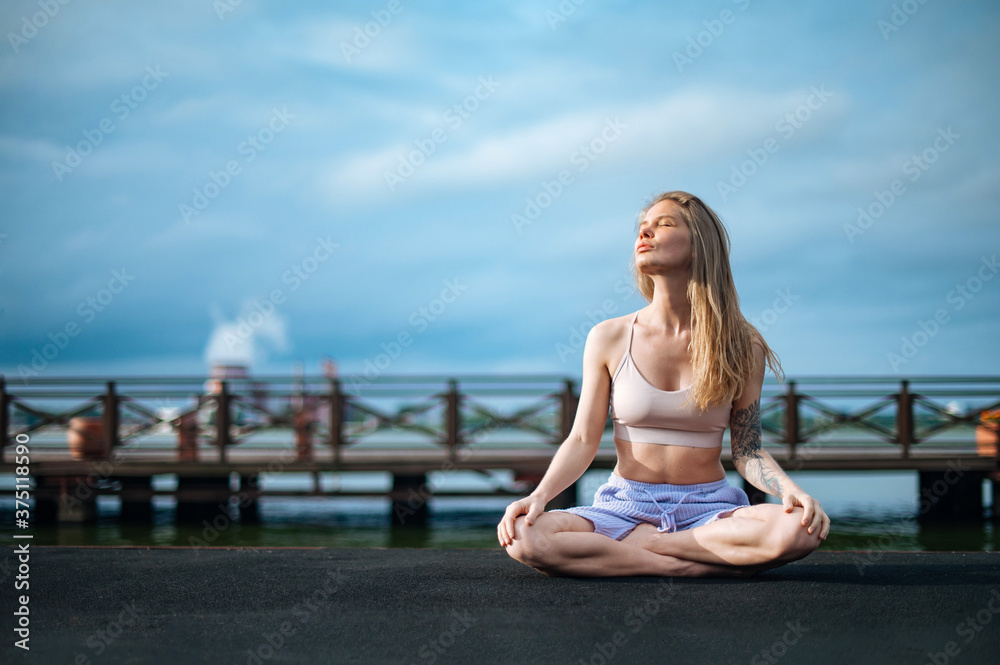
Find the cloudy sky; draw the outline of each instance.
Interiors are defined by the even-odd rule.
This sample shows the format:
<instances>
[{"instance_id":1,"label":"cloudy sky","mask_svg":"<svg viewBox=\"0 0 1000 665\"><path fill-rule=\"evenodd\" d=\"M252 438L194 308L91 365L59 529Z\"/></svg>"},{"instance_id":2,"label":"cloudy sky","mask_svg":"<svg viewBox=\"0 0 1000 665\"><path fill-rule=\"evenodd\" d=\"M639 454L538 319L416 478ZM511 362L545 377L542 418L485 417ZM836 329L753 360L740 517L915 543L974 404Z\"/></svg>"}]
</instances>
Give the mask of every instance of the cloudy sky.
<instances>
[{"instance_id":1,"label":"cloudy sky","mask_svg":"<svg viewBox=\"0 0 1000 665\"><path fill-rule=\"evenodd\" d=\"M718 211L729 231L740 305L778 354L787 375L998 374L1000 139L997 123L1000 8L994 2L737 2L675 3L373 1L368 3L229 1L50 3L34 1L2 3L0 59L0 370L10 378L78 374L203 373L212 360L248 360L258 373L289 373L297 361L314 374L326 355L346 374L379 364L380 373L542 372L580 376L582 339L594 322L645 306L627 278L636 213L651 195L670 188L693 191Z\"/></svg>"}]
</instances>

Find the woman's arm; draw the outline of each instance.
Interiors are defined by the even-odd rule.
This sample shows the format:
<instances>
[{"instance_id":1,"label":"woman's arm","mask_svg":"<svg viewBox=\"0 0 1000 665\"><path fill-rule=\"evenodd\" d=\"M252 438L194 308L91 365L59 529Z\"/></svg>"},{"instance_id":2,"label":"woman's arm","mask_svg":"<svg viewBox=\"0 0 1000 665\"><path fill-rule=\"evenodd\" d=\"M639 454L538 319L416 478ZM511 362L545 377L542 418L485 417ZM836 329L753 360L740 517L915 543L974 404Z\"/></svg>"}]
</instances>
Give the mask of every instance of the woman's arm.
<instances>
[{"instance_id":1,"label":"woman's arm","mask_svg":"<svg viewBox=\"0 0 1000 665\"><path fill-rule=\"evenodd\" d=\"M504 515L497 527L498 541L505 547L513 543L515 530L514 523L517 517L524 514L526 524L530 526L545 509L547 503L577 480L589 467L595 457L607 422L610 394L610 378L601 357L609 335L606 324L602 322L591 328L586 340L583 357L583 376L580 398L571 432L553 457L543 478L531 494L508 505Z\"/></svg>"},{"instance_id":2,"label":"woman's arm","mask_svg":"<svg viewBox=\"0 0 1000 665\"><path fill-rule=\"evenodd\" d=\"M761 448L761 431L758 388L758 397L748 406L738 409L734 406L730 426L733 464L737 471L753 485L765 492L782 499L788 489L799 488L782 469L769 453Z\"/></svg>"},{"instance_id":3,"label":"woman's arm","mask_svg":"<svg viewBox=\"0 0 1000 665\"><path fill-rule=\"evenodd\" d=\"M588 468L595 458L607 422L610 394L610 378L602 358L609 337L606 325L598 324L589 331L585 343L583 355L583 374L579 401L572 428L567 438L560 446L550 463L545 475L531 495L539 498L546 503L577 481Z\"/></svg>"},{"instance_id":4,"label":"woman's arm","mask_svg":"<svg viewBox=\"0 0 1000 665\"><path fill-rule=\"evenodd\" d=\"M821 539L825 539L829 531L829 519L819 502L810 496L785 473L771 455L761 447L760 399L765 369L763 348L755 344L755 370L743 393L734 400L730 423L730 431L733 463L735 468L749 483L763 491L781 499L785 512L790 512L796 504L803 507L803 526L807 527L810 534L818 532Z\"/></svg>"}]
</instances>

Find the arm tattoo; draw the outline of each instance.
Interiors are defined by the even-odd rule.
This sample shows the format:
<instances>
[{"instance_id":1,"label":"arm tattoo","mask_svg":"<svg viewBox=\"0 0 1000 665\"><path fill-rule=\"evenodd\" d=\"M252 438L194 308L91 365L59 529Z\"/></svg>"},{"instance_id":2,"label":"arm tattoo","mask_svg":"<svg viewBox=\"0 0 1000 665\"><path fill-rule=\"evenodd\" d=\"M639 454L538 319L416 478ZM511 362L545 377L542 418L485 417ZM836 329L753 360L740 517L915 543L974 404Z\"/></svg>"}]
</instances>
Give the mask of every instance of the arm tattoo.
<instances>
[{"instance_id":1,"label":"arm tattoo","mask_svg":"<svg viewBox=\"0 0 1000 665\"><path fill-rule=\"evenodd\" d=\"M743 467L742 472L745 478L754 485L781 499L783 492L779 479L761 456L761 430L759 398L746 408L737 410L733 413L731 425L732 453L733 462L737 469Z\"/></svg>"}]
</instances>

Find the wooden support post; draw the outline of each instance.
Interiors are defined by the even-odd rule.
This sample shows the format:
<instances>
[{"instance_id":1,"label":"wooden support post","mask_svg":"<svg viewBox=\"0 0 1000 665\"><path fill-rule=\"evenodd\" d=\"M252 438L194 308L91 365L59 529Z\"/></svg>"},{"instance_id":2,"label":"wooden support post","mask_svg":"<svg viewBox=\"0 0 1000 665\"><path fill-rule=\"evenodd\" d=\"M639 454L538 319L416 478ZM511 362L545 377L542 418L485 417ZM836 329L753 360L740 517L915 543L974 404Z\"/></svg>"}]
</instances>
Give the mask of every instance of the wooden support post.
<instances>
[{"instance_id":1,"label":"wooden support post","mask_svg":"<svg viewBox=\"0 0 1000 665\"><path fill-rule=\"evenodd\" d=\"M259 501L258 497L259 483L259 474L240 475L240 488L238 506L240 513L240 520L241 524L256 524L260 522Z\"/></svg>"},{"instance_id":2,"label":"wooden support post","mask_svg":"<svg viewBox=\"0 0 1000 665\"><path fill-rule=\"evenodd\" d=\"M913 436L913 403L912 396L909 391L909 380L901 380L901 388L897 400L897 441L902 447L901 454L904 459L908 459L911 444L914 443Z\"/></svg>"},{"instance_id":3,"label":"wooden support post","mask_svg":"<svg viewBox=\"0 0 1000 665\"><path fill-rule=\"evenodd\" d=\"M153 491L151 481L151 476L120 476L115 479L121 482L120 500L121 504L120 522L150 524L154 522L153 498Z\"/></svg>"},{"instance_id":4,"label":"wooden support post","mask_svg":"<svg viewBox=\"0 0 1000 665\"><path fill-rule=\"evenodd\" d=\"M96 500L97 493L95 488L88 484L86 477L76 476L60 476L51 478L51 487L56 490L56 520L60 523L91 523L96 522L98 515Z\"/></svg>"},{"instance_id":5,"label":"wooden support post","mask_svg":"<svg viewBox=\"0 0 1000 665\"><path fill-rule=\"evenodd\" d=\"M393 527L409 526L416 527L426 526L429 513L428 499L431 491L426 487L426 474L422 473L415 474L393 474L391 523Z\"/></svg>"},{"instance_id":6,"label":"wooden support post","mask_svg":"<svg viewBox=\"0 0 1000 665\"><path fill-rule=\"evenodd\" d=\"M200 523L206 519L211 525L219 515L224 515L224 521L228 526L229 518L229 500L231 496L230 477L226 476L178 476L175 522L180 523Z\"/></svg>"},{"instance_id":7,"label":"wooden support post","mask_svg":"<svg viewBox=\"0 0 1000 665\"><path fill-rule=\"evenodd\" d=\"M919 471L919 511L917 517L918 522L981 522L984 517L982 494L982 483L985 472L949 469L944 471Z\"/></svg>"},{"instance_id":8,"label":"wooden support post","mask_svg":"<svg viewBox=\"0 0 1000 665\"><path fill-rule=\"evenodd\" d=\"M744 477L742 481L744 491L747 495L751 505L755 505L767 502L767 498L768 494L750 483Z\"/></svg>"},{"instance_id":9,"label":"wooden support post","mask_svg":"<svg viewBox=\"0 0 1000 665\"><path fill-rule=\"evenodd\" d=\"M92 489L88 490L86 484L79 484L74 488L72 482L68 482L66 477L60 476L37 476L34 495L35 505L31 516L33 523L50 525L58 523L68 516L66 506L75 506L78 502L72 493L74 489L82 497L81 501L88 501L95 500ZM96 503L90 508L86 508L81 512L90 512L92 507L93 515L96 519Z\"/></svg>"},{"instance_id":10,"label":"wooden support post","mask_svg":"<svg viewBox=\"0 0 1000 665\"><path fill-rule=\"evenodd\" d=\"M36 478L35 502L33 511L31 515L33 524L42 524L49 525L57 523L58 519L58 496L52 494L39 491L50 479L49 477Z\"/></svg>"}]
</instances>

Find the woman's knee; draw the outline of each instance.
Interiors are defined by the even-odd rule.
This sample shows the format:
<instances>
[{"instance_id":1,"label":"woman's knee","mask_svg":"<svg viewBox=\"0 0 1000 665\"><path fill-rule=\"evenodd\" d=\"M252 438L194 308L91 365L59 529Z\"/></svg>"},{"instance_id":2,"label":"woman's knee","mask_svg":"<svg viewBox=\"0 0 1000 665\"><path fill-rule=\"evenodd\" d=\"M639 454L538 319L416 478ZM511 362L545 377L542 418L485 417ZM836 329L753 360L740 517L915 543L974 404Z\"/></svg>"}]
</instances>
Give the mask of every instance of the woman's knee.
<instances>
[{"instance_id":1,"label":"woman's knee","mask_svg":"<svg viewBox=\"0 0 1000 665\"><path fill-rule=\"evenodd\" d=\"M820 541L817 533L810 534L807 527L802 525L803 507L795 506L790 513L780 512L775 527L775 558L786 563L803 558L815 550L818 546Z\"/></svg>"},{"instance_id":2,"label":"woman's knee","mask_svg":"<svg viewBox=\"0 0 1000 665\"><path fill-rule=\"evenodd\" d=\"M547 528L547 520L541 519L546 515L542 513L531 526L526 524L524 515L519 515L514 522L514 535L512 544L507 547L508 554L521 562L533 567L543 567L550 561L553 550L552 531Z\"/></svg>"}]
</instances>

